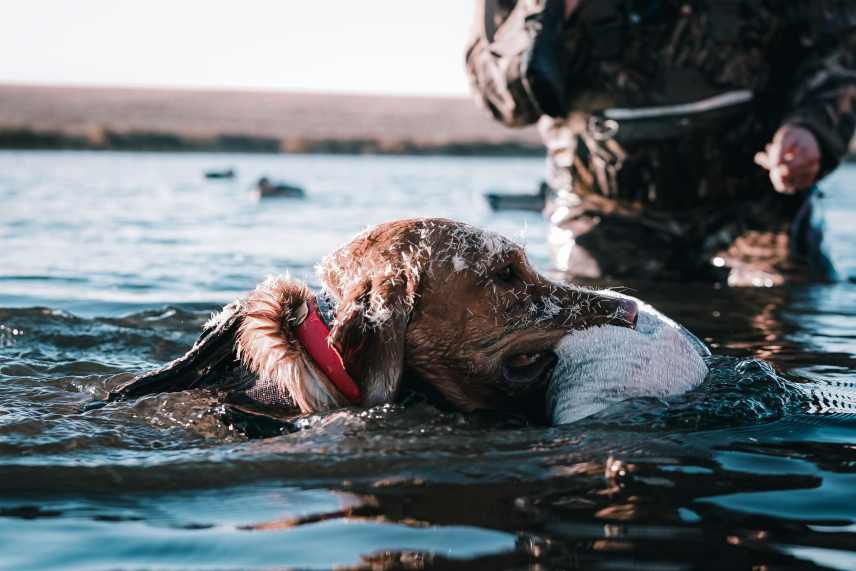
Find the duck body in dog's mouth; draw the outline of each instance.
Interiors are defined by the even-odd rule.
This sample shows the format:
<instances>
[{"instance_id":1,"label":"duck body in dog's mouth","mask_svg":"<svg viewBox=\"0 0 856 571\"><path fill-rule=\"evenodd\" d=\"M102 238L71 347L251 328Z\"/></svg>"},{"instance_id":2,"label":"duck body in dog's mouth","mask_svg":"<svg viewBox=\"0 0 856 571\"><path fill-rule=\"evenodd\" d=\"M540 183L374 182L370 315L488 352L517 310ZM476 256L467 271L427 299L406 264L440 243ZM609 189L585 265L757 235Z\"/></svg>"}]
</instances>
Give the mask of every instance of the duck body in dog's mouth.
<instances>
[{"instance_id":1,"label":"duck body in dog's mouth","mask_svg":"<svg viewBox=\"0 0 856 571\"><path fill-rule=\"evenodd\" d=\"M636 300L639 308L639 317L635 329L618 328L607 325L571 333L561 340L556 347L557 364L553 371L547 392L547 416L553 425L570 423L595 414L619 402L633 398L650 397L664 398L685 393L699 386L709 374L705 359L711 352L695 335L643 302Z\"/></svg>"}]
</instances>

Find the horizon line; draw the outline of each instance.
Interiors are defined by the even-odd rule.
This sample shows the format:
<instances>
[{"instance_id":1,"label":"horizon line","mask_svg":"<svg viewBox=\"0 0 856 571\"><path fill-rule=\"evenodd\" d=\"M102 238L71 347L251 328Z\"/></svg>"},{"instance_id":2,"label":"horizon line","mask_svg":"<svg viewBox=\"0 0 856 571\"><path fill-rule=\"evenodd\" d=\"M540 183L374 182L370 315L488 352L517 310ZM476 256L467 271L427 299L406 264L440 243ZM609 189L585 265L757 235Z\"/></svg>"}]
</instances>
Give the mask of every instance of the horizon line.
<instances>
[{"instance_id":1,"label":"horizon line","mask_svg":"<svg viewBox=\"0 0 856 571\"><path fill-rule=\"evenodd\" d=\"M0 78L0 87L45 88L63 88L103 90L176 91L199 92L269 93L310 95L339 96L377 97L427 99L471 99L469 94L432 93L394 92L386 92L351 90L321 90L309 88L284 88L265 86L215 86L200 84L165 85L157 84L129 83L126 84L99 82L58 82L34 80L17 80Z\"/></svg>"}]
</instances>

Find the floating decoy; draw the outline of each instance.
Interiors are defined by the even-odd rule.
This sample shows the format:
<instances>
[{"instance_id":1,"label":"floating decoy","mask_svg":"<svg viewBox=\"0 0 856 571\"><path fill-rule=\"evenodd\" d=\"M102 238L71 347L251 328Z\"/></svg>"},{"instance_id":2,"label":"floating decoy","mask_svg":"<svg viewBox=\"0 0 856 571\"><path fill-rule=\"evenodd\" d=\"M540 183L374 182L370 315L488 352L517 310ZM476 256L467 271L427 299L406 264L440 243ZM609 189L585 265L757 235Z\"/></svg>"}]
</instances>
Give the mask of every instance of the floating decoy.
<instances>
[{"instance_id":1,"label":"floating decoy","mask_svg":"<svg viewBox=\"0 0 856 571\"><path fill-rule=\"evenodd\" d=\"M282 182L272 182L268 177L261 177L256 184L256 188L259 198L305 198L305 190L295 185Z\"/></svg>"},{"instance_id":2,"label":"floating decoy","mask_svg":"<svg viewBox=\"0 0 856 571\"><path fill-rule=\"evenodd\" d=\"M542 182L536 194L521 194L499 193L491 192L484 195L493 210L524 210L541 212L544 208L549 187L546 182Z\"/></svg>"},{"instance_id":3,"label":"floating decoy","mask_svg":"<svg viewBox=\"0 0 856 571\"><path fill-rule=\"evenodd\" d=\"M234 178L236 174L234 169L230 169L224 170L211 170L205 171L204 175L206 179L213 180L217 180L230 179Z\"/></svg>"}]
</instances>

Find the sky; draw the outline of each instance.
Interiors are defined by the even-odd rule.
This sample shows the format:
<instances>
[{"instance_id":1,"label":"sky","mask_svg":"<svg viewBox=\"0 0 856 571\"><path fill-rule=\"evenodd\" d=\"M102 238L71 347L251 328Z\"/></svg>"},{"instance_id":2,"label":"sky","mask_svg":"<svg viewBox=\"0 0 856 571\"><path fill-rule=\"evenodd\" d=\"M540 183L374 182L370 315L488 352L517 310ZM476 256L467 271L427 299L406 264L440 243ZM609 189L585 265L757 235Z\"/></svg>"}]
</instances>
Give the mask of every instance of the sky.
<instances>
[{"instance_id":1,"label":"sky","mask_svg":"<svg viewBox=\"0 0 856 571\"><path fill-rule=\"evenodd\" d=\"M127 86L163 86L295 90L417 95L466 95L469 89L463 66L463 54L474 12L472 0L111 0L0 0L0 82Z\"/></svg>"}]
</instances>

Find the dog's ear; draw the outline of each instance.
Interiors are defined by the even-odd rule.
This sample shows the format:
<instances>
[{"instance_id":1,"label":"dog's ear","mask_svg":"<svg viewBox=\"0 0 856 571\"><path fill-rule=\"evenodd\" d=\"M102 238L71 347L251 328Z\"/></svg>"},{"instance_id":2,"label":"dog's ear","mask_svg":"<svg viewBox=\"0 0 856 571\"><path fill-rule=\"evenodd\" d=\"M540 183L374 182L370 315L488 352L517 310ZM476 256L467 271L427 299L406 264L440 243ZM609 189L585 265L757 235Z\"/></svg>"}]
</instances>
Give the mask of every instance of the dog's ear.
<instances>
[{"instance_id":1,"label":"dog's ear","mask_svg":"<svg viewBox=\"0 0 856 571\"><path fill-rule=\"evenodd\" d=\"M414 276L404 277L400 271L396 277L381 275L367 276L345 291L339 306L337 318L331 331L331 341L342 354L352 373L358 380L363 392L363 405L372 406L393 402L397 397L404 370L406 332L414 304L416 284L412 280Z\"/></svg>"},{"instance_id":2,"label":"dog's ear","mask_svg":"<svg viewBox=\"0 0 856 571\"><path fill-rule=\"evenodd\" d=\"M351 373L362 389L364 406L371 406L392 402L397 397L405 365L405 345L407 329L419 291L422 272L431 251L421 246L420 242L405 232L413 225L402 223L385 226L362 235L324 260L319 268L319 274L328 291L338 300L337 317L331 331L330 341L340 351Z\"/></svg>"},{"instance_id":3,"label":"dog's ear","mask_svg":"<svg viewBox=\"0 0 856 571\"><path fill-rule=\"evenodd\" d=\"M270 278L260 285L244 299L241 322L236 339L237 354L242 363L262 380L271 383L282 393L290 396L303 413L308 413L334 409L349 405L348 401L333 385L302 347L293 331L300 309L305 309L310 293L304 284L285 278Z\"/></svg>"}]
</instances>

